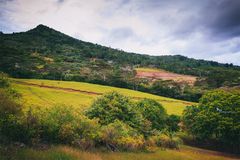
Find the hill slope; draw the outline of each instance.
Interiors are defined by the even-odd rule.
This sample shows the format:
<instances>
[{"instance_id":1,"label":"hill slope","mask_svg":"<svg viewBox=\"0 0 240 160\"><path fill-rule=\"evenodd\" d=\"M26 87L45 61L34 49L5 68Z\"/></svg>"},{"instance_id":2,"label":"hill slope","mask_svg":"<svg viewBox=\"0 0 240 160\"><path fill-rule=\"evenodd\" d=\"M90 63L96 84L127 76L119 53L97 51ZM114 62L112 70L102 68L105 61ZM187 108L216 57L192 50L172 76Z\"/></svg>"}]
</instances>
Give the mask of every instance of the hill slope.
<instances>
[{"instance_id":1,"label":"hill slope","mask_svg":"<svg viewBox=\"0 0 240 160\"><path fill-rule=\"evenodd\" d=\"M180 95L183 91L172 94L166 94L161 91L163 90L155 90L145 84L142 86L142 81L136 78L136 67L140 67L164 69L175 73L192 75L200 77L197 84L204 88L215 88L225 86L235 86L240 85L240 67L229 64L223 64L211 61L197 60L178 55L174 56L153 56L130 53L115 49L75 39L62 33L43 25L40 25L35 28L25 32L6 34L0 33L0 56L4 58L0 58L0 70L9 74L14 77L31 78L37 78L61 80L65 80L82 81L126 88L136 89L161 95L182 99L193 100L197 100L199 96L192 96L197 98L191 98L191 95Z\"/></svg>"},{"instance_id":2,"label":"hill slope","mask_svg":"<svg viewBox=\"0 0 240 160\"><path fill-rule=\"evenodd\" d=\"M155 81L159 79L164 80L172 80L176 82L182 83L186 83L190 85L194 85L198 77L187 75L178 74L166 71L161 69L143 68L136 68L136 73L137 71L136 77L141 78L150 79L148 80Z\"/></svg>"},{"instance_id":3,"label":"hill slope","mask_svg":"<svg viewBox=\"0 0 240 160\"><path fill-rule=\"evenodd\" d=\"M23 95L23 99L27 102L24 102L29 106L39 106L44 107L42 106L48 107L54 104L63 104L72 105L81 109L85 109L90 106L94 99L96 99L98 96L108 92L115 91L132 98L135 100L137 100L145 98L149 98L154 99L161 103L166 109L169 114L176 114L180 116L185 106L194 104L194 103L163 97L141 92L132 90L119 88L100 85L78 82L55 81L49 80L22 79L13 79L14 87L17 91Z\"/></svg>"}]
</instances>

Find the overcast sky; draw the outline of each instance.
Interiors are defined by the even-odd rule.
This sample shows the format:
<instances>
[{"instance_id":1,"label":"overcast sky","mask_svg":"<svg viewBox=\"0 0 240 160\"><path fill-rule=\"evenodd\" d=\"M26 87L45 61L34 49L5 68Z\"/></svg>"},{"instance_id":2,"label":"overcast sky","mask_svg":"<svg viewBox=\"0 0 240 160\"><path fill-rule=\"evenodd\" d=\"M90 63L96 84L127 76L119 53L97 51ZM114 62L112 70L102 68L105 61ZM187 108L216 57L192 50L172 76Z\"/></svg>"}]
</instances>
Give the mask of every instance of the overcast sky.
<instances>
[{"instance_id":1,"label":"overcast sky","mask_svg":"<svg viewBox=\"0 0 240 160\"><path fill-rule=\"evenodd\" d=\"M0 30L5 33L14 32L25 31L35 27L39 24L43 24L79 39L132 52L155 55L180 54L185 56L235 64L240 65L240 0L0 0Z\"/></svg>"}]
</instances>

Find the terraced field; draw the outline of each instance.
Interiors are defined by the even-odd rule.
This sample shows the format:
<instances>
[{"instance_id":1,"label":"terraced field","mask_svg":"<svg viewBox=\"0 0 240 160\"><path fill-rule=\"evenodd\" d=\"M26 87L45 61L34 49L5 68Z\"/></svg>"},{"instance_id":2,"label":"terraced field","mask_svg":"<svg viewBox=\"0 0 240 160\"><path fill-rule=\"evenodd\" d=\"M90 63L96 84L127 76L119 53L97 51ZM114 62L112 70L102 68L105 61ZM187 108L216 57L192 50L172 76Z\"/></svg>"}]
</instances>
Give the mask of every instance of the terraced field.
<instances>
[{"instance_id":1,"label":"terraced field","mask_svg":"<svg viewBox=\"0 0 240 160\"><path fill-rule=\"evenodd\" d=\"M141 92L132 90L113 87L106 86L87 83L79 82L56 81L50 80L23 79L12 79L14 88L22 94L25 104L28 106L35 107L33 106L48 107L54 104L65 104L74 106L80 109L85 109L90 106L93 101L99 96L107 92L116 91L120 93L130 97L134 100L138 100L144 98L149 98L154 99L161 103L166 109L169 114L175 114L180 115L185 107L195 103L184 101L178 100L170 98L163 97Z\"/></svg>"}]
</instances>

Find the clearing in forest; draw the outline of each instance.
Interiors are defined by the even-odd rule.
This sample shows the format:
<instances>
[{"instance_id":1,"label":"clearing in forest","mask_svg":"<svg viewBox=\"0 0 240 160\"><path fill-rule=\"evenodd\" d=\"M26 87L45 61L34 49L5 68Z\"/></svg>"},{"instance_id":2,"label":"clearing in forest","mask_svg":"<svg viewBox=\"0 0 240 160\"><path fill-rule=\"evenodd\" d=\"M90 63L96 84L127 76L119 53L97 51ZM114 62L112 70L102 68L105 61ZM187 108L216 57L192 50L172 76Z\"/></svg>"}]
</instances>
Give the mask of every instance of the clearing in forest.
<instances>
[{"instance_id":1,"label":"clearing in forest","mask_svg":"<svg viewBox=\"0 0 240 160\"><path fill-rule=\"evenodd\" d=\"M174 73L166 71L161 69L149 68L136 68L137 73L136 77L140 78L144 78L149 79L153 81L160 79L163 80L172 80L181 83L188 83L190 85L194 85L195 82L197 78L196 76L187 75L179 74Z\"/></svg>"}]
</instances>

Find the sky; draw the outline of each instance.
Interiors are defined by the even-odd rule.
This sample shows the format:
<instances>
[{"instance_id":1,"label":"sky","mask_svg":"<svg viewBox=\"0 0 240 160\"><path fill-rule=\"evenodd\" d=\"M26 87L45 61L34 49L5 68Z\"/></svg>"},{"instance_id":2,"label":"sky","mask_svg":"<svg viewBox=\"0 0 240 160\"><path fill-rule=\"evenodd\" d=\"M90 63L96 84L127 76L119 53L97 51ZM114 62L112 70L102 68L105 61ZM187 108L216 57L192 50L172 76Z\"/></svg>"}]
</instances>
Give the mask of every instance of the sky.
<instances>
[{"instance_id":1,"label":"sky","mask_svg":"<svg viewBox=\"0 0 240 160\"><path fill-rule=\"evenodd\" d=\"M125 51L153 55L174 55L179 54L193 58L211 60L226 63L232 63L240 66L240 0L0 0L0 31L7 33L25 31L33 28L40 24L43 24L76 38L114 48L121 49Z\"/></svg>"}]
</instances>

